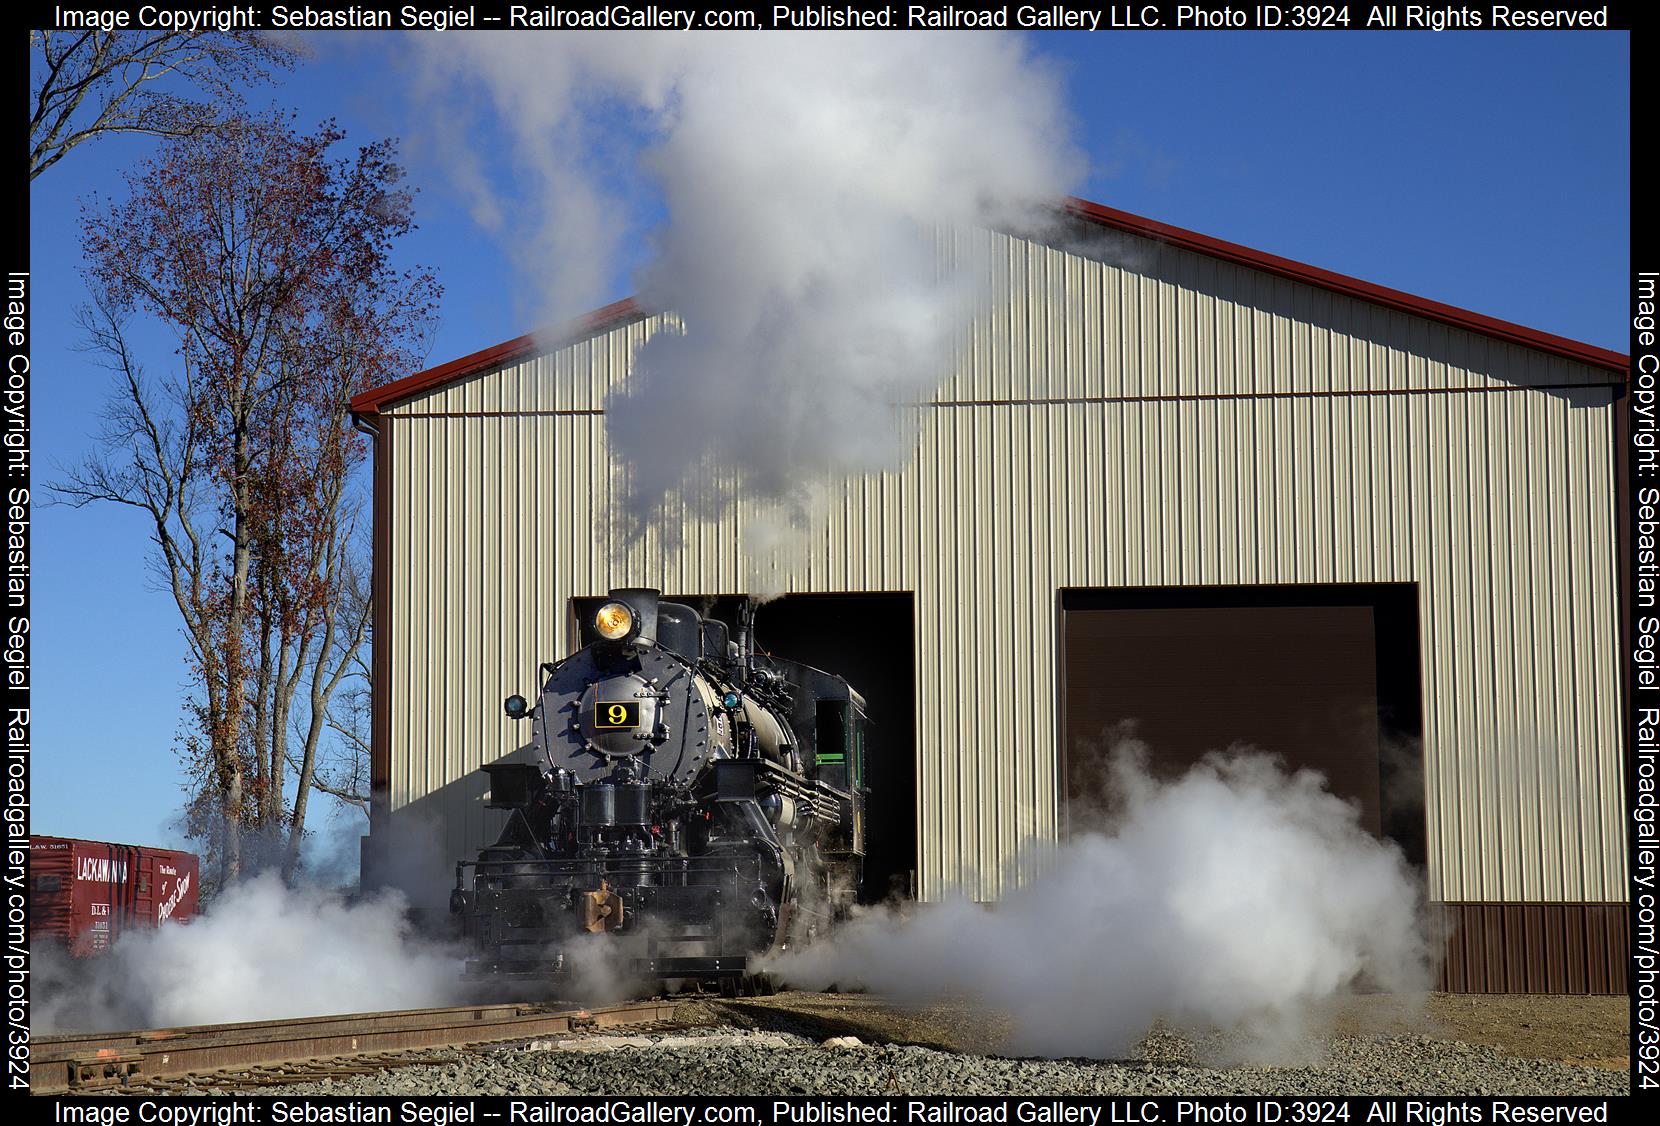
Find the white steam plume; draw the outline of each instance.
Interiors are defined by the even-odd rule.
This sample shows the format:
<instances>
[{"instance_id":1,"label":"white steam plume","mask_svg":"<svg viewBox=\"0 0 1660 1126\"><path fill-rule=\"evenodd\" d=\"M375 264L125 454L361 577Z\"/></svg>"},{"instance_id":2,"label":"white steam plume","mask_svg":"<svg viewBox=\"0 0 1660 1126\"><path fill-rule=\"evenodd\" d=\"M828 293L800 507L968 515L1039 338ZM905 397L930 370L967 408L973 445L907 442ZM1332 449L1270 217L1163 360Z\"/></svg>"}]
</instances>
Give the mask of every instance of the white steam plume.
<instances>
[{"instance_id":1,"label":"white steam plume","mask_svg":"<svg viewBox=\"0 0 1660 1126\"><path fill-rule=\"evenodd\" d=\"M834 476L897 468L910 448L898 408L927 398L942 376L991 271L939 251L940 230L1037 224L1079 178L1059 85L1017 37L763 34L419 37L427 79L444 90L446 115L469 84L481 84L519 142L515 157L542 185L541 221L511 235L537 257L529 277L548 296L549 314L561 321L604 302L603 281L626 246L628 204L640 188L618 172L644 169L668 212L636 283L646 306L678 314L683 331L660 334L641 350L630 384L607 403L607 428L624 479L630 530L638 532L664 501L688 501L695 515L716 516L739 494L798 522ZM501 200L493 197L478 213L500 214Z\"/></svg>"},{"instance_id":2,"label":"white steam plume","mask_svg":"<svg viewBox=\"0 0 1660 1126\"><path fill-rule=\"evenodd\" d=\"M1212 755L1176 781L1160 782L1149 776L1142 751L1130 747L1114 756L1110 782L1121 807L1108 830L1076 836L1051 857L1041 873L988 909L962 900L917 907L905 918L886 908L864 915L823 943L786 955L770 967L799 987L860 986L913 1001L969 996L1011 1014L1013 1050L1051 1056L1123 1057L1158 1020L1184 1029L1243 1028L1266 1055L1286 1048L1312 1003L1358 987L1411 993L1428 989L1429 975L1419 885L1396 849L1363 831L1355 808L1331 794L1312 771L1288 775L1275 759L1258 754Z\"/></svg>"},{"instance_id":3,"label":"white steam plume","mask_svg":"<svg viewBox=\"0 0 1660 1126\"><path fill-rule=\"evenodd\" d=\"M77 961L37 945L34 1029L38 1032L165 1027L459 1004L461 957L410 933L402 897L392 892L354 903L322 890L285 888L273 874L227 888L202 915L186 923L126 932L100 957Z\"/></svg>"}]
</instances>

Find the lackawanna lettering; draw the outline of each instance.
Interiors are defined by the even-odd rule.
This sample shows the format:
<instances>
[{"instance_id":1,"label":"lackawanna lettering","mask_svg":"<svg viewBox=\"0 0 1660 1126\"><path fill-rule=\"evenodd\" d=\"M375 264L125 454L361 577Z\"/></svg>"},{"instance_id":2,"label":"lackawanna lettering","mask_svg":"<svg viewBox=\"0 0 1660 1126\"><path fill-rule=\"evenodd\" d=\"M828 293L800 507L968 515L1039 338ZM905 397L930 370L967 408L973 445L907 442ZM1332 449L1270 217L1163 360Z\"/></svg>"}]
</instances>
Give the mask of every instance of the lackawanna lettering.
<instances>
[{"instance_id":1,"label":"lackawanna lettering","mask_svg":"<svg viewBox=\"0 0 1660 1126\"><path fill-rule=\"evenodd\" d=\"M107 858L82 857L78 859L77 870L77 878L81 880L108 883L125 883L127 879L127 863L123 861L113 861Z\"/></svg>"}]
</instances>

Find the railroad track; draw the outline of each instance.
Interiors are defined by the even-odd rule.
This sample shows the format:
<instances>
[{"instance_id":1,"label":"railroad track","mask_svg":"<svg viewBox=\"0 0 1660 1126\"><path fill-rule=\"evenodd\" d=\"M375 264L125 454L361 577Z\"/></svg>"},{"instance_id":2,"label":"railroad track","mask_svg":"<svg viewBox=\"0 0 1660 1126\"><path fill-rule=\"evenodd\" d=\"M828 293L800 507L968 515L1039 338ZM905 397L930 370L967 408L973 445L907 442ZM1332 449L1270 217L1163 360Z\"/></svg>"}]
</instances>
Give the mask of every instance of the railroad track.
<instances>
[{"instance_id":1,"label":"railroad track","mask_svg":"<svg viewBox=\"0 0 1660 1126\"><path fill-rule=\"evenodd\" d=\"M546 1005L508 1003L166 1029L37 1037L31 1046L31 1090L40 1094L75 1093L125 1089L155 1091L185 1088L188 1075L199 1085L257 1086L355 1074L404 1064L442 1062L432 1058L399 1058L397 1054L419 1049L457 1047L662 1022L674 1011L670 1003L655 1000L587 1009L561 1009ZM239 1076L212 1076L234 1070Z\"/></svg>"}]
</instances>

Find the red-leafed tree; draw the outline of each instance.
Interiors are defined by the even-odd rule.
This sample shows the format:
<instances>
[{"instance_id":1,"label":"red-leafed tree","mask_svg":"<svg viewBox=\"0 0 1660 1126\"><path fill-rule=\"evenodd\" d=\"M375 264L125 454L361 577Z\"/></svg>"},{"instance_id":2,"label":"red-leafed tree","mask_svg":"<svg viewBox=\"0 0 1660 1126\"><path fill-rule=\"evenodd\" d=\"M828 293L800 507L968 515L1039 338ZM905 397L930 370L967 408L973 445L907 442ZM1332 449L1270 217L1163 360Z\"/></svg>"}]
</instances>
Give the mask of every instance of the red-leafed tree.
<instances>
[{"instance_id":1,"label":"red-leafed tree","mask_svg":"<svg viewBox=\"0 0 1660 1126\"><path fill-rule=\"evenodd\" d=\"M331 155L344 136L332 123L302 135L284 118L236 116L210 133L173 140L128 178L128 198L84 208L84 246L93 301L84 318L92 347L120 376L108 411L102 451L55 486L58 497L75 506L104 500L134 506L149 516L158 573L179 609L195 675L183 747L195 786L189 811L231 880L252 864L280 864L293 874L312 789L340 790L324 761L333 695L358 669L369 620L362 559L358 480L367 449L350 427L347 402L355 392L418 368L439 291L429 272L396 270L390 259L395 242L412 228L412 201L390 141L375 142L342 159ZM129 331L135 317L161 324L176 342L166 373L156 380L144 374Z\"/></svg>"}]
</instances>

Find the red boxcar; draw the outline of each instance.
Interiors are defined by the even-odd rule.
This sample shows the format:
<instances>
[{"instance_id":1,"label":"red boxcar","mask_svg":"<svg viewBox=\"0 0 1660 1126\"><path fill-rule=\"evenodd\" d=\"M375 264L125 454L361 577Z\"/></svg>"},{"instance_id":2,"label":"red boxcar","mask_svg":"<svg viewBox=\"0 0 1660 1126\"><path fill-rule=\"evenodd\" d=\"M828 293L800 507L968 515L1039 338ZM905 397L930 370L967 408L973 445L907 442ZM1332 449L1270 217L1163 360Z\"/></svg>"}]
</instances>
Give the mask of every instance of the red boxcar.
<instances>
[{"instance_id":1,"label":"red boxcar","mask_svg":"<svg viewBox=\"0 0 1660 1126\"><path fill-rule=\"evenodd\" d=\"M31 839L30 866L30 935L52 937L66 944L75 955L92 955L104 950L124 931L134 928L152 928L165 921L184 921L195 915L199 891L199 858L185 852L63 838L37 837Z\"/></svg>"}]
</instances>

